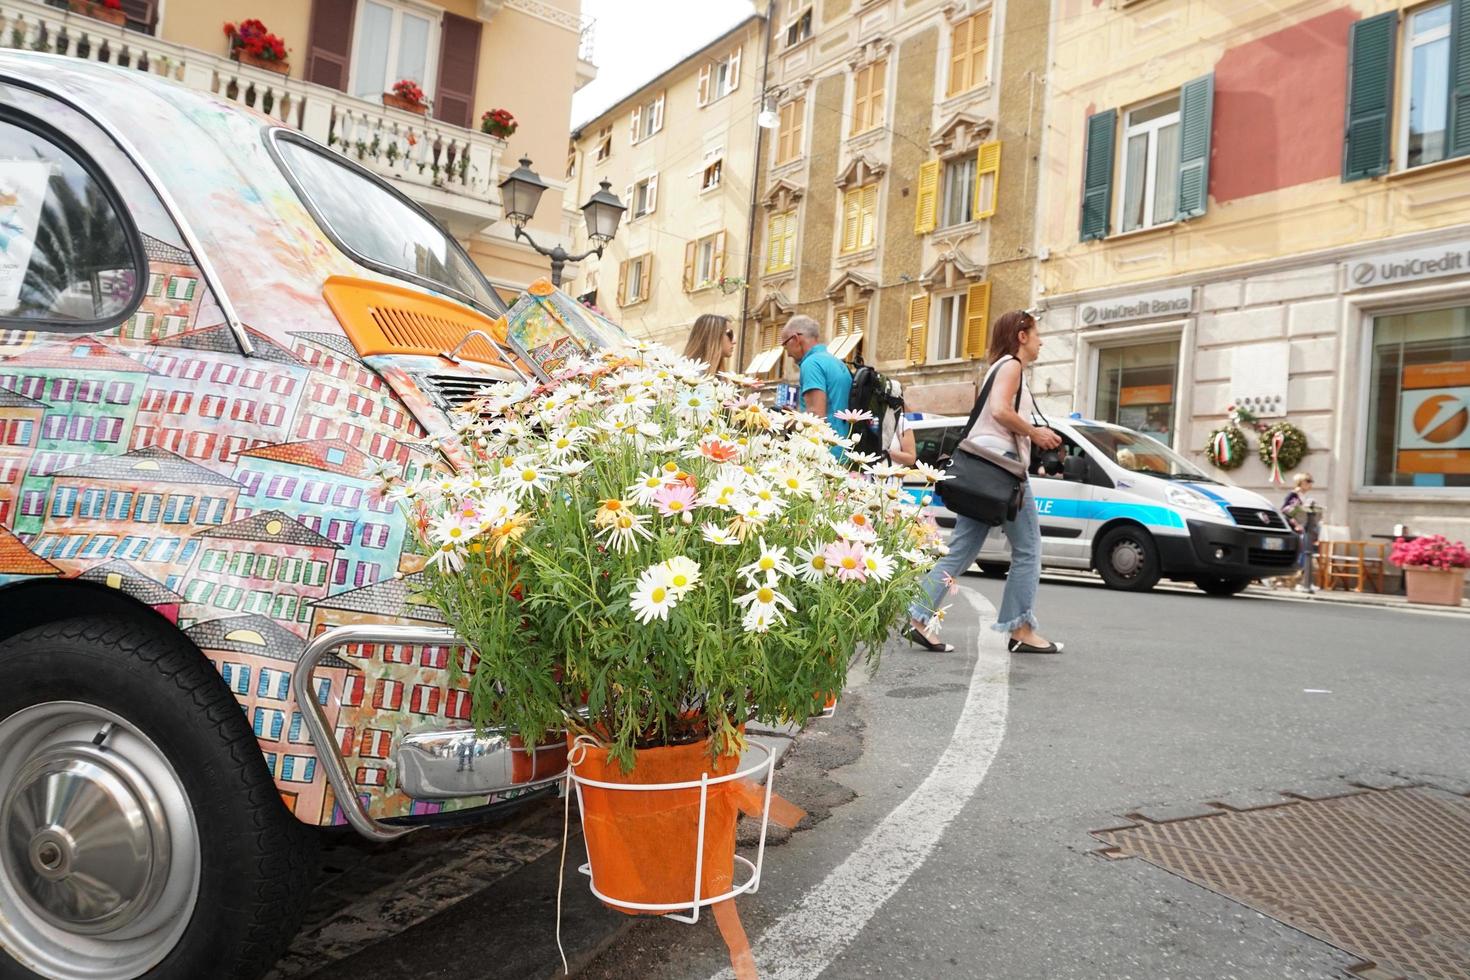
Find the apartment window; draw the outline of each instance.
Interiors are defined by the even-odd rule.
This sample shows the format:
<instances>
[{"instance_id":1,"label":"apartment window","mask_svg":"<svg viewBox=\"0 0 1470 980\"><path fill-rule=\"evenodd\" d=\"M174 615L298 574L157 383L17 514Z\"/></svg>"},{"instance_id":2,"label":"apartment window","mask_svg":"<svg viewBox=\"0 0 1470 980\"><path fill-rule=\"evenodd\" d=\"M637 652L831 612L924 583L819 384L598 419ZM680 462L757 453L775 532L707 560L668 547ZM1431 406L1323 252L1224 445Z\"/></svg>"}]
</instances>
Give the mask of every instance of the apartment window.
<instances>
[{"instance_id":1,"label":"apartment window","mask_svg":"<svg viewBox=\"0 0 1470 980\"><path fill-rule=\"evenodd\" d=\"M356 37L352 67L351 94L376 102L399 79L415 81L431 98L438 50L438 19L423 8L380 0L362 0L356 14Z\"/></svg>"},{"instance_id":2,"label":"apartment window","mask_svg":"<svg viewBox=\"0 0 1470 980\"><path fill-rule=\"evenodd\" d=\"M618 294L620 306L629 306L646 300L649 296L651 282L652 254L644 254L624 261L620 266L620 274Z\"/></svg>"},{"instance_id":3,"label":"apartment window","mask_svg":"<svg viewBox=\"0 0 1470 980\"><path fill-rule=\"evenodd\" d=\"M658 96L633 109L630 120L630 142L637 143L658 133L662 128L665 95L661 92Z\"/></svg>"},{"instance_id":4,"label":"apartment window","mask_svg":"<svg viewBox=\"0 0 1470 980\"><path fill-rule=\"evenodd\" d=\"M686 244L683 284L686 293L714 285L723 276L725 260L725 232L720 232Z\"/></svg>"},{"instance_id":5,"label":"apartment window","mask_svg":"<svg viewBox=\"0 0 1470 980\"><path fill-rule=\"evenodd\" d=\"M949 227L970 222L973 218L973 205L975 194L976 159L969 155L943 163L943 198L940 213L940 227Z\"/></svg>"},{"instance_id":6,"label":"apartment window","mask_svg":"<svg viewBox=\"0 0 1470 980\"><path fill-rule=\"evenodd\" d=\"M875 238L877 199L877 182L847 189L843 194L840 253L845 254L854 253L873 247Z\"/></svg>"},{"instance_id":7,"label":"apartment window","mask_svg":"<svg viewBox=\"0 0 1470 980\"><path fill-rule=\"evenodd\" d=\"M866 330L868 309L866 305L837 308L834 312L833 338L856 334L863 334Z\"/></svg>"},{"instance_id":8,"label":"apartment window","mask_svg":"<svg viewBox=\"0 0 1470 980\"><path fill-rule=\"evenodd\" d=\"M811 6L807 6L803 9L796 5L798 12L788 21L785 33L785 47L792 47L812 37L813 21L813 12Z\"/></svg>"},{"instance_id":9,"label":"apartment window","mask_svg":"<svg viewBox=\"0 0 1470 980\"><path fill-rule=\"evenodd\" d=\"M949 360L961 357L966 315L966 295L962 293L940 297L938 305L936 320L933 331L933 347L929 354L933 360Z\"/></svg>"},{"instance_id":10,"label":"apartment window","mask_svg":"<svg viewBox=\"0 0 1470 980\"><path fill-rule=\"evenodd\" d=\"M1451 3L1445 1L1407 13L1404 34L1403 73L1400 85L1399 126L1399 167L1406 168L1436 162L1446 157L1450 110Z\"/></svg>"},{"instance_id":11,"label":"apartment window","mask_svg":"<svg viewBox=\"0 0 1470 980\"><path fill-rule=\"evenodd\" d=\"M636 218L644 216L654 211L657 203L658 175L653 174L643 178L634 184L629 195L629 199L632 205L632 217Z\"/></svg>"},{"instance_id":12,"label":"apartment window","mask_svg":"<svg viewBox=\"0 0 1470 980\"><path fill-rule=\"evenodd\" d=\"M794 265L794 246L797 224L797 211L793 209L769 215L767 223L765 272L770 273L791 269Z\"/></svg>"},{"instance_id":13,"label":"apartment window","mask_svg":"<svg viewBox=\"0 0 1470 980\"><path fill-rule=\"evenodd\" d=\"M595 162L603 162L610 158L612 145L612 125L602 127L598 132L595 154Z\"/></svg>"},{"instance_id":14,"label":"apartment window","mask_svg":"<svg viewBox=\"0 0 1470 980\"><path fill-rule=\"evenodd\" d=\"M966 19L955 25L952 32L948 83L945 96L953 96L976 88L988 81L988 50L991 15L990 10L985 10Z\"/></svg>"},{"instance_id":15,"label":"apartment window","mask_svg":"<svg viewBox=\"0 0 1470 980\"><path fill-rule=\"evenodd\" d=\"M1128 112L1125 118L1121 207L1118 226L1125 232L1171 222L1176 219L1179 165L1180 102L1177 94Z\"/></svg>"},{"instance_id":16,"label":"apartment window","mask_svg":"<svg viewBox=\"0 0 1470 980\"><path fill-rule=\"evenodd\" d=\"M782 105L779 111L779 124L776 141L776 164L780 165L800 158L804 151L804 125L806 110L806 99L802 97Z\"/></svg>"},{"instance_id":17,"label":"apartment window","mask_svg":"<svg viewBox=\"0 0 1470 980\"><path fill-rule=\"evenodd\" d=\"M701 192L711 190L719 187L721 182L723 163L722 158L716 158L707 164L703 169L700 188Z\"/></svg>"},{"instance_id":18,"label":"apartment window","mask_svg":"<svg viewBox=\"0 0 1470 980\"><path fill-rule=\"evenodd\" d=\"M854 94L850 135L856 135L883 125L885 120L885 99L886 61L879 60L854 73Z\"/></svg>"},{"instance_id":19,"label":"apartment window","mask_svg":"<svg viewBox=\"0 0 1470 980\"><path fill-rule=\"evenodd\" d=\"M725 57L710 63L701 68L698 78L698 105L704 106L720 99L734 91L738 86L743 45L736 48Z\"/></svg>"},{"instance_id":20,"label":"apartment window","mask_svg":"<svg viewBox=\"0 0 1470 980\"><path fill-rule=\"evenodd\" d=\"M1364 486L1470 491L1470 324L1470 305L1374 317L1368 394Z\"/></svg>"}]
</instances>

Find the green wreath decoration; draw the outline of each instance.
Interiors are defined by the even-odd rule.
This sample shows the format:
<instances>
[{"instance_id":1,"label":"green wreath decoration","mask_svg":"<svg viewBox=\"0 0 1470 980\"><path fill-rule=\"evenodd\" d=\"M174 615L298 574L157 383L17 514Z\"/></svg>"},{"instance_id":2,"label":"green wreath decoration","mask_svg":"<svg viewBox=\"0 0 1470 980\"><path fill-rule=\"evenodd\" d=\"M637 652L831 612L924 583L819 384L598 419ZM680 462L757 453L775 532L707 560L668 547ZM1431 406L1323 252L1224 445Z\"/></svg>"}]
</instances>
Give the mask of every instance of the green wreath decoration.
<instances>
[{"instance_id":1,"label":"green wreath decoration","mask_svg":"<svg viewBox=\"0 0 1470 980\"><path fill-rule=\"evenodd\" d=\"M1210 432L1204 450L1211 464L1222 470L1232 470L1242 465L1248 450L1247 442L1242 432L1235 425L1225 425Z\"/></svg>"},{"instance_id":2,"label":"green wreath decoration","mask_svg":"<svg viewBox=\"0 0 1470 980\"><path fill-rule=\"evenodd\" d=\"M1277 452L1275 461L1282 470L1293 470L1301 461L1308 450L1306 437L1302 430L1288 422L1283 421L1270 426L1262 432L1257 450L1258 455L1262 462L1269 467L1273 464L1272 445L1277 434L1282 436L1281 446Z\"/></svg>"}]
</instances>

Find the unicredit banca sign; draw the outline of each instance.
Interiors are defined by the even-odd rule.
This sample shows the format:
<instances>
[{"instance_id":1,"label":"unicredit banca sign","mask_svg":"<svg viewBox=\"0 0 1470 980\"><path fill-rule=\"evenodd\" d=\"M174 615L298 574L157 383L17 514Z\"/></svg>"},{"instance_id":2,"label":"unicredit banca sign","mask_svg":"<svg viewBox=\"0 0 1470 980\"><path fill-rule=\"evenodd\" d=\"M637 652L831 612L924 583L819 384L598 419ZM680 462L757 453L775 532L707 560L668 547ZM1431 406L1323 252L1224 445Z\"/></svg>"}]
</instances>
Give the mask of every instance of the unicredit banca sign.
<instances>
[{"instance_id":1,"label":"unicredit banca sign","mask_svg":"<svg viewBox=\"0 0 1470 980\"><path fill-rule=\"evenodd\" d=\"M1348 290L1408 282L1445 276L1470 274L1470 240L1421 249L1395 251L1346 262Z\"/></svg>"},{"instance_id":2,"label":"unicredit banca sign","mask_svg":"<svg viewBox=\"0 0 1470 980\"><path fill-rule=\"evenodd\" d=\"M1191 313L1193 305L1193 290L1189 287L1139 294L1079 305L1078 312L1079 322L1083 327L1145 319L1175 316Z\"/></svg>"}]
</instances>

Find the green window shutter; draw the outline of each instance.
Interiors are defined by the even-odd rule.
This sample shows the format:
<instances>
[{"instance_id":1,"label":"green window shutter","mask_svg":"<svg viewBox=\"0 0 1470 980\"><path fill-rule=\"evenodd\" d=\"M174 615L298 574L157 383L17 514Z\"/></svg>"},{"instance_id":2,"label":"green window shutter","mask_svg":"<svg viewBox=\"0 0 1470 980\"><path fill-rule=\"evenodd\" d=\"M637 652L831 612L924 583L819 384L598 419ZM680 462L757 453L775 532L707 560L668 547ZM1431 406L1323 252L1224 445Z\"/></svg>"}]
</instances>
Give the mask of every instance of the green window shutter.
<instances>
[{"instance_id":1,"label":"green window shutter","mask_svg":"<svg viewBox=\"0 0 1470 980\"><path fill-rule=\"evenodd\" d=\"M1391 105L1394 83L1394 51L1398 12L1393 11L1359 21L1352 26L1350 37L1346 128L1342 177L1344 181L1361 179L1385 173L1389 169Z\"/></svg>"},{"instance_id":2,"label":"green window shutter","mask_svg":"<svg viewBox=\"0 0 1470 980\"><path fill-rule=\"evenodd\" d=\"M1450 84L1449 122L1447 138L1447 157L1470 155L1470 0L1454 0L1451 17Z\"/></svg>"},{"instance_id":3,"label":"green window shutter","mask_svg":"<svg viewBox=\"0 0 1470 980\"><path fill-rule=\"evenodd\" d=\"M1205 215L1207 209L1209 164L1213 107L1214 74L1209 74L1183 84L1180 94L1180 163L1178 181L1178 221Z\"/></svg>"},{"instance_id":4,"label":"green window shutter","mask_svg":"<svg viewBox=\"0 0 1470 980\"><path fill-rule=\"evenodd\" d=\"M1087 121L1087 141L1084 168L1084 184L1080 226L1080 240L1085 241L1104 237L1108 234L1116 120L1116 110L1111 109L1091 115Z\"/></svg>"}]
</instances>

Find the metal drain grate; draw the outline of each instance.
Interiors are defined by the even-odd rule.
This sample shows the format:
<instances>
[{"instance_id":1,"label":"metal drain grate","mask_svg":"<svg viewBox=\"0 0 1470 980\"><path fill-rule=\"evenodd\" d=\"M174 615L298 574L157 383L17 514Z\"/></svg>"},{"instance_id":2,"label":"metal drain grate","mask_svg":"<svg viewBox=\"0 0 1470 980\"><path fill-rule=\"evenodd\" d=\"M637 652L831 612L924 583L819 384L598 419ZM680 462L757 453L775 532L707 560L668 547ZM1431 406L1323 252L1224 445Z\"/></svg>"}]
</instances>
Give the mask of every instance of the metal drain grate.
<instances>
[{"instance_id":1,"label":"metal drain grate","mask_svg":"<svg viewBox=\"0 0 1470 980\"><path fill-rule=\"evenodd\" d=\"M1244 904L1361 957L1380 968L1435 980L1462 980L1470 975L1470 799L1425 786L1362 792L1330 799L1301 801L1268 808L1218 814L1095 832L1094 836L1109 845L1109 857L1137 857Z\"/></svg>"}]
</instances>

